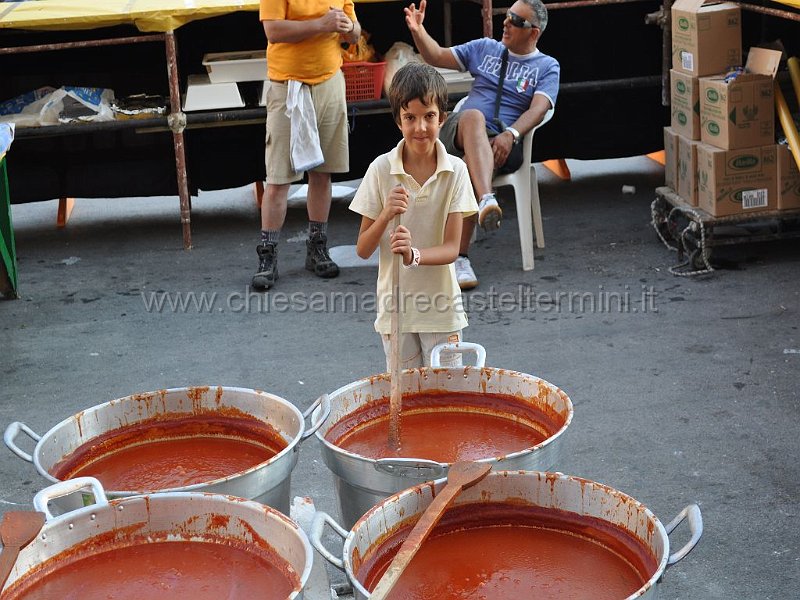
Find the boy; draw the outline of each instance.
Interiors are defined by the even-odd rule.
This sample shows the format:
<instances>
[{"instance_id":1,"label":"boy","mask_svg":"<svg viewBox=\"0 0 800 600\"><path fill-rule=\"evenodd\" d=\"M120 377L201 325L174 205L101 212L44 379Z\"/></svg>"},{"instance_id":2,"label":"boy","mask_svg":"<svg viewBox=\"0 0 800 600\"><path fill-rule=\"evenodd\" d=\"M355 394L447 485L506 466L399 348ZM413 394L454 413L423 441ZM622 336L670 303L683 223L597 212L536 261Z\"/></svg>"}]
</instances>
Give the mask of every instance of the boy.
<instances>
[{"instance_id":1,"label":"boy","mask_svg":"<svg viewBox=\"0 0 800 600\"><path fill-rule=\"evenodd\" d=\"M461 342L461 330L468 325L453 265L458 254L463 218L476 213L478 208L465 163L461 159L447 154L437 135L446 116L447 91L444 79L432 66L412 61L399 69L392 80L389 97L393 117L404 137L394 149L374 160L368 169L349 208L363 216L357 243L357 254L366 259L380 246L378 281L378 312L374 327L382 339L388 370L392 369L389 358L392 302L391 267L394 253L402 255L403 268L400 275L401 325L400 351L402 368L429 366L431 349L440 342ZM461 357L455 354L449 363L442 361L442 366L458 366ZM400 215L401 224L392 232L395 215Z\"/></svg>"}]
</instances>

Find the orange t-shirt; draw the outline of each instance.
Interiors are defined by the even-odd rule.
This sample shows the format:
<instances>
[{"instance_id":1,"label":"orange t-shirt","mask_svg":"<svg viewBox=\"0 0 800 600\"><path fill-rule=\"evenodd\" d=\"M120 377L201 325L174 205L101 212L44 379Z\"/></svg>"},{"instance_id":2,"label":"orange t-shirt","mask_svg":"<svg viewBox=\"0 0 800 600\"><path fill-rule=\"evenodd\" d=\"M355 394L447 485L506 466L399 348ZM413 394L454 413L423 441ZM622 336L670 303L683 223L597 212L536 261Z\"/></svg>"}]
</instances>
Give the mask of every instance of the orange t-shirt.
<instances>
[{"instance_id":1,"label":"orange t-shirt","mask_svg":"<svg viewBox=\"0 0 800 600\"><path fill-rule=\"evenodd\" d=\"M338 71L342 63L340 35L332 32L318 34L299 42L292 43L280 42L268 42L267 52L268 74L269 79L280 81L295 80L312 85L326 81ZM353 0L260 0L260 21L281 20L303 21L322 17L331 7L342 9L349 18L356 20Z\"/></svg>"}]
</instances>

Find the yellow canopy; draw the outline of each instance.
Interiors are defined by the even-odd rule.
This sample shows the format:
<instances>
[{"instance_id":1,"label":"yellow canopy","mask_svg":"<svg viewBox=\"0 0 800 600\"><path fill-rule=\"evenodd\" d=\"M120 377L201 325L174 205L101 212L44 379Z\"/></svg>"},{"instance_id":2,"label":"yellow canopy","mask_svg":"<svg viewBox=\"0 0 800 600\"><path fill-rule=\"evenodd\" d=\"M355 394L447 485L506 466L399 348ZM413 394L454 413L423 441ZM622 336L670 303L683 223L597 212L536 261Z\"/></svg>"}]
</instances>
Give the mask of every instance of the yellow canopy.
<instances>
[{"instance_id":1,"label":"yellow canopy","mask_svg":"<svg viewBox=\"0 0 800 600\"><path fill-rule=\"evenodd\" d=\"M258 11L259 0L243 0L238 2L231 0L29 0L25 2L0 2L0 28L67 30L72 29L88 29L133 23L141 32L164 32L173 30L190 21L217 16L237 11ZM777 3L800 8L800 0L776 0ZM358 2L382 2L388 0L354 0Z\"/></svg>"},{"instance_id":2,"label":"yellow canopy","mask_svg":"<svg viewBox=\"0 0 800 600\"><path fill-rule=\"evenodd\" d=\"M0 28L65 30L89 29L133 23L141 32L164 32L173 30L190 21L217 16L238 11L259 11L259 0L230 0L29 0L25 2L0 2ZM387 0L354 0L358 2L378 2Z\"/></svg>"},{"instance_id":3,"label":"yellow canopy","mask_svg":"<svg viewBox=\"0 0 800 600\"><path fill-rule=\"evenodd\" d=\"M173 30L190 21L224 14L241 10L258 10L259 0L236 2L229 0L30 0L26 2L0 3L0 27L7 28L64 30L73 29L89 29L133 23L142 32L163 32Z\"/></svg>"}]
</instances>

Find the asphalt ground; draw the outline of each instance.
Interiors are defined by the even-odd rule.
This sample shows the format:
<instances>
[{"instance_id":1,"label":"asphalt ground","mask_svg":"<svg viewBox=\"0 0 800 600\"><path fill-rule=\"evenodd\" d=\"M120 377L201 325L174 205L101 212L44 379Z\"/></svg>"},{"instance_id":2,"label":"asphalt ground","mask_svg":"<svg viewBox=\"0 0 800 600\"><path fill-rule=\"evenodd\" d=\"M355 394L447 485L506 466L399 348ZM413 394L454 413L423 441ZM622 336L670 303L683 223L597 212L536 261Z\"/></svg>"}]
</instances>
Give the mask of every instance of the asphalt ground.
<instances>
[{"instance_id":1,"label":"asphalt ground","mask_svg":"<svg viewBox=\"0 0 800 600\"><path fill-rule=\"evenodd\" d=\"M690 502L700 504L705 529L697 549L666 571L659 597L670 599L797 598L800 587L798 376L800 369L800 249L795 241L747 244L714 250L725 268L696 278L677 277L667 272L678 260L657 238L650 224L650 205L664 170L646 157L610 161L568 161L574 177L566 183L539 168L546 248L536 251L535 270L523 273L511 189L500 189L505 218L498 234L479 236L471 255L481 283L473 293L466 339L486 346L488 365L534 374L562 388L574 402L575 414L557 470L607 484L640 500L666 523ZM290 208L279 256L280 278L269 303L253 297L241 308L257 263L258 216L250 187L200 194L192 203L193 251L183 251L177 198L78 200L67 228L55 229L56 201L12 206L18 253L20 299L0 302L0 424L23 421L40 434L82 409L131 393L191 385L223 385L265 389L305 408L322 393L383 370L384 360L370 311L276 305L279 294L373 293L375 267L345 267L338 279L320 280L303 269L305 213L301 203ZM332 481L313 437L304 444L292 480L292 495L310 496L319 508L336 514ZM30 465L4 449L0 478L0 510L25 509L45 481ZM331 245L355 244L359 222L344 199L334 202L329 233ZM178 296L212 299L210 308L153 308L152 299ZM689 534L684 526L671 535L673 549L684 545ZM622 194L622 185L635 187L635 193ZM344 577L331 570L332 582Z\"/></svg>"}]
</instances>

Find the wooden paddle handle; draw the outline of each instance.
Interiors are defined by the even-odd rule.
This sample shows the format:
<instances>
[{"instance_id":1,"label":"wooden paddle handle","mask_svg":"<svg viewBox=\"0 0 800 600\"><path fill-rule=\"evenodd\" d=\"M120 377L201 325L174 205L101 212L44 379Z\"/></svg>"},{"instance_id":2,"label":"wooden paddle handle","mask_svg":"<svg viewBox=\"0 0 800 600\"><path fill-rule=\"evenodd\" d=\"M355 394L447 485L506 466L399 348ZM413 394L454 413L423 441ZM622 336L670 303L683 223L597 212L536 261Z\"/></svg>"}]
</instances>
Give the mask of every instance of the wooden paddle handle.
<instances>
[{"instance_id":1,"label":"wooden paddle handle","mask_svg":"<svg viewBox=\"0 0 800 600\"><path fill-rule=\"evenodd\" d=\"M389 433L388 443L390 448L396 450L400 449L400 415L402 407L401 372L400 339L400 307L401 301L399 280L402 255L394 253L392 263L392 283L393 311L391 315L390 350L390 382ZM393 222L393 228L395 231L400 224L400 215L395 215Z\"/></svg>"},{"instance_id":2,"label":"wooden paddle handle","mask_svg":"<svg viewBox=\"0 0 800 600\"><path fill-rule=\"evenodd\" d=\"M385 600L410 562L416 554L423 542L442 517L447 508L462 491L463 486L455 485L448 485L436 496L417 522L409 535L392 561L390 565L370 595L370 600Z\"/></svg>"}]
</instances>

